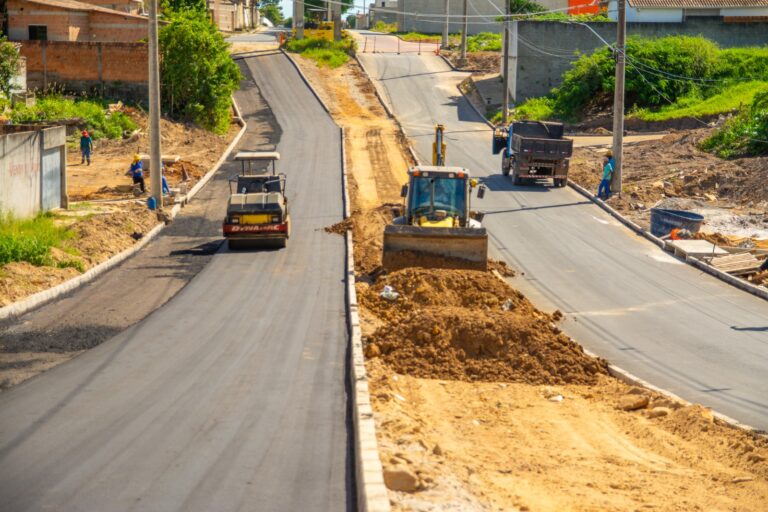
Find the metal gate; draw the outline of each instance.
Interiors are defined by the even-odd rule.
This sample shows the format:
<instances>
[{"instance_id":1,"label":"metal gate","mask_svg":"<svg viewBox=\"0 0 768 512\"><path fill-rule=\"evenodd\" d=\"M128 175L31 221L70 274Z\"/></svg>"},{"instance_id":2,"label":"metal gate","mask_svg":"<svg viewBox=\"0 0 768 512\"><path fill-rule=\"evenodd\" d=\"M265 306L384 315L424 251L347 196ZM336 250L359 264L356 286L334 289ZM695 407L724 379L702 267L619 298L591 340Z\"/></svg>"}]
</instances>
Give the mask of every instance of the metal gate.
<instances>
[{"instance_id":1,"label":"metal gate","mask_svg":"<svg viewBox=\"0 0 768 512\"><path fill-rule=\"evenodd\" d=\"M42 210L45 211L61 207L61 185L62 151L58 148L43 151L42 166Z\"/></svg>"}]
</instances>

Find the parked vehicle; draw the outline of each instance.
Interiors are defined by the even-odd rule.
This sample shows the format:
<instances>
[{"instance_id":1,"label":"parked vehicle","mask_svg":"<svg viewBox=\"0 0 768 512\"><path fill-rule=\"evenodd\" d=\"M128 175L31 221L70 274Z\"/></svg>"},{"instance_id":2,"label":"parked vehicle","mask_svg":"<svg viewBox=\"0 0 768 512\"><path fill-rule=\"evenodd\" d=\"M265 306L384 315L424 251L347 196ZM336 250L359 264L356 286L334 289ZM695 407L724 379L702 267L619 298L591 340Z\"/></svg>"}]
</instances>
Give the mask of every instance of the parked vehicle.
<instances>
[{"instance_id":1,"label":"parked vehicle","mask_svg":"<svg viewBox=\"0 0 768 512\"><path fill-rule=\"evenodd\" d=\"M512 175L514 185L531 184L542 178L552 179L555 187L562 187L566 185L569 165L569 159L572 154L573 143L571 139L563 138L564 128L561 123L532 121L517 121L506 127L499 127L494 130L493 139L493 154L502 153L501 170L504 176Z\"/></svg>"}]
</instances>

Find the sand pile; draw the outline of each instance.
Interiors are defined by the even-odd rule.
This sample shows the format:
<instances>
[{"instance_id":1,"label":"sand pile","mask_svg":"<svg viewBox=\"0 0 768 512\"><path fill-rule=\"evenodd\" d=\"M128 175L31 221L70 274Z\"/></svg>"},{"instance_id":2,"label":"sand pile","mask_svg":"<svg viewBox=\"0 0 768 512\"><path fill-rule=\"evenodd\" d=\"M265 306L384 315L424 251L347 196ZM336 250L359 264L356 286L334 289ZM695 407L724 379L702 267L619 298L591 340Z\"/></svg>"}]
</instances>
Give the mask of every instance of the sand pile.
<instances>
[{"instance_id":1,"label":"sand pile","mask_svg":"<svg viewBox=\"0 0 768 512\"><path fill-rule=\"evenodd\" d=\"M367 338L367 356L379 356L397 372L419 377L490 381L524 382L532 384L593 384L598 374L606 373L604 362L586 356L579 345L563 334L554 322L560 318L559 313L551 315L538 311L525 297L489 273L474 271L406 269L380 278L360 295L360 302L367 312L386 322ZM400 294L395 301L379 296L386 284Z\"/></svg>"}]
</instances>

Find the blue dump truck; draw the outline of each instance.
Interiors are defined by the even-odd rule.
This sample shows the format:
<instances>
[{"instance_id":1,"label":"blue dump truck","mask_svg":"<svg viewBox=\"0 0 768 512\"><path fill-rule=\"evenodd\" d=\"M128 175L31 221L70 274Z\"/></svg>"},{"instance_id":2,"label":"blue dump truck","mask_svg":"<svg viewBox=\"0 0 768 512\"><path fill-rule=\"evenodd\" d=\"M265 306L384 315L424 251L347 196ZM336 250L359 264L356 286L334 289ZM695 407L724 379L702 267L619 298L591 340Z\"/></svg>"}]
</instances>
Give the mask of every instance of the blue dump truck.
<instances>
[{"instance_id":1,"label":"blue dump truck","mask_svg":"<svg viewBox=\"0 0 768 512\"><path fill-rule=\"evenodd\" d=\"M532 121L517 121L506 127L498 127L494 130L492 150L494 154L502 153L501 170L504 176L512 175L514 185L534 184L539 179L552 179L555 187L562 187L566 185L570 158L573 148L573 140L563 138L564 128L561 123Z\"/></svg>"}]
</instances>

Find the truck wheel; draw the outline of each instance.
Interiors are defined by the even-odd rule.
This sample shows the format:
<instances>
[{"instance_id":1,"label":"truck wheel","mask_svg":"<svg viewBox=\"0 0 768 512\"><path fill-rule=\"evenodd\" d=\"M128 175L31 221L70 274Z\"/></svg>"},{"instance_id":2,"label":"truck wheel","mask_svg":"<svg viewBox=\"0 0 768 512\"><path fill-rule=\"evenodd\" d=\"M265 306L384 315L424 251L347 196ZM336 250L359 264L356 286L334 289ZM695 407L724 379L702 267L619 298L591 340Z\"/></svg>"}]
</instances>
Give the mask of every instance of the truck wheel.
<instances>
[{"instance_id":1,"label":"truck wheel","mask_svg":"<svg viewBox=\"0 0 768 512\"><path fill-rule=\"evenodd\" d=\"M510 168L508 167L502 166L502 174L505 176L509 176L510 172Z\"/></svg>"},{"instance_id":2,"label":"truck wheel","mask_svg":"<svg viewBox=\"0 0 768 512\"><path fill-rule=\"evenodd\" d=\"M521 186L524 184L522 179L518 176L516 174L513 178L513 185L517 186Z\"/></svg>"},{"instance_id":3,"label":"truck wheel","mask_svg":"<svg viewBox=\"0 0 768 512\"><path fill-rule=\"evenodd\" d=\"M563 178L564 179L559 179L557 183L557 186L561 188L566 186L567 182L567 179Z\"/></svg>"}]
</instances>

